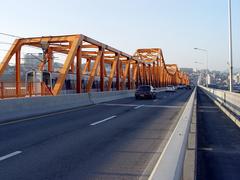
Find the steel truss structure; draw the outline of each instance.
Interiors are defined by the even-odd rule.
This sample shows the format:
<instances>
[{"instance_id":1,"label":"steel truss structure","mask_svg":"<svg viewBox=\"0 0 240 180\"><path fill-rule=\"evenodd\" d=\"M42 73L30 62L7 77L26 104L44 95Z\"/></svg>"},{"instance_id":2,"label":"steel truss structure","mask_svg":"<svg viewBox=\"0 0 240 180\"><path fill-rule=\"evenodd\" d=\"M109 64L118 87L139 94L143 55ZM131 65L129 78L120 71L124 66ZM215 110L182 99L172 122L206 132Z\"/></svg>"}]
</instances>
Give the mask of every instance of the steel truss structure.
<instances>
[{"instance_id":1,"label":"steel truss structure","mask_svg":"<svg viewBox=\"0 0 240 180\"><path fill-rule=\"evenodd\" d=\"M52 89L50 90L52 95L58 95L62 88L65 80L68 73L74 73L76 76L76 92L81 94L82 88L82 76L87 74L88 78L86 86L86 92L90 92L92 87L93 81L97 76L100 80L100 91L110 91L113 85L113 78L115 82L114 85L117 90L134 89L139 85L149 84L155 87L159 87L168 85L189 84L189 80L187 75L179 71L177 65L173 64L165 64L162 50L158 48L144 49L138 49L133 56L128 54L81 34L76 35L54 36L50 36L27 38L16 39L7 53L0 65L0 76L3 74L8 65L11 58L15 56L15 72L16 96L21 96L21 77L20 79L21 67L20 63L21 57L21 48L26 45L41 48L43 49L44 55L43 59L39 65L39 70L43 70L47 65L47 71L52 72L54 71L53 60L52 54L55 52L65 54L66 58L62 67L59 71L57 81ZM107 86L103 83L107 80ZM107 65L110 70L106 70ZM83 67L83 59L85 63Z\"/></svg>"}]
</instances>

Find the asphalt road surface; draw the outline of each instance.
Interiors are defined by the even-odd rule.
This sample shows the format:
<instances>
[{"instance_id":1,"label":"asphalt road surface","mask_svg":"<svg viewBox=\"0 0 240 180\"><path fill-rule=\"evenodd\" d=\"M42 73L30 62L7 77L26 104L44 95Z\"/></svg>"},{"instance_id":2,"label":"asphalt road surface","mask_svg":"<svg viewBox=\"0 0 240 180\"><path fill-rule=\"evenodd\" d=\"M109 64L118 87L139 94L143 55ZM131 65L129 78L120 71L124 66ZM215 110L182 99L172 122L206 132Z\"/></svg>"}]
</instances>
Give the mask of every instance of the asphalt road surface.
<instances>
[{"instance_id":1,"label":"asphalt road surface","mask_svg":"<svg viewBox=\"0 0 240 180\"><path fill-rule=\"evenodd\" d=\"M202 91L198 89L198 107L197 114L198 122L197 126L198 136L197 140L198 144L197 159L197 180L240 180L240 132L239 127L232 122Z\"/></svg>"},{"instance_id":2,"label":"asphalt road surface","mask_svg":"<svg viewBox=\"0 0 240 180\"><path fill-rule=\"evenodd\" d=\"M127 98L66 111L62 112L54 113L28 119L23 119L10 124L0 124L0 180L55 180L67 179L71 180L86 179L147 179L151 173L160 155L176 124L184 106L188 99L192 91L190 90L179 90L175 93L168 93L164 92L159 94L156 100L136 100L133 98Z\"/></svg>"}]
</instances>

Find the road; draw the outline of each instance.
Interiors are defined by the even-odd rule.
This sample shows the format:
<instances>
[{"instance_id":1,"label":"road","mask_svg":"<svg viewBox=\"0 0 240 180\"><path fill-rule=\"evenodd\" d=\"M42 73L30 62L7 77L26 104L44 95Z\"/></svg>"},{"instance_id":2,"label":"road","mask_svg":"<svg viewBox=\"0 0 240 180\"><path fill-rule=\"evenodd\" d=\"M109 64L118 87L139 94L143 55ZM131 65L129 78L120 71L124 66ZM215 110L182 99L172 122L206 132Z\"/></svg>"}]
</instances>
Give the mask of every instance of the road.
<instances>
[{"instance_id":1,"label":"road","mask_svg":"<svg viewBox=\"0 0 240 180\"><path fill-rule=\"evenodd\" d=\"M240 132L238 126L233 123L201 90L198 90L197 100L198 100L197 120L198 122L197 126L198 136L197 140L198 144L197 159L197 180L208 180L206 179L215 180L240 180Z\"/></svg>"},{"instance_id":2,"label":"road","mask_svg":"<svg viewBox=\"0 0 240 180\"><path fill-rule=\"evenodd\" d=\"M54 113L28 119L22 119L13 123L0 125L0 179L5 180L33 180L88 179L147 179L151 172L174 128L185 104L189 97L192 91L188 90L178 90L175 94L163 92L159 94L156 100L136 100L133 98L127 98L91 106L83 107L63 112Z\"/></svg>"}]
</instances>

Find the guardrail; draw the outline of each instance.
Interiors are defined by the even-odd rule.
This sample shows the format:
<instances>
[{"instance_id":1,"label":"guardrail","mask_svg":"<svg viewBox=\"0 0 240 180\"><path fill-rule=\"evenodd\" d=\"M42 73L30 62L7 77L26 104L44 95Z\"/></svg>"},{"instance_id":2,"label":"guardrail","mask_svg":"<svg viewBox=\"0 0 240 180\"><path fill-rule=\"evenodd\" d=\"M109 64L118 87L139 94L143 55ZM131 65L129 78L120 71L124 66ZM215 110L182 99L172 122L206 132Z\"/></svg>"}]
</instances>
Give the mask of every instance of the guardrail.
<instances>
[{"instance_id":1,"label":"guardrail","mask_svg":"<svg viewBox=\"0 0 240 180\"><path fill-rule=\"evenodd\" d=\"M235 124L237 124L240 128L240 94L232 92L216 89L204 87L205 86L199 86L215 103L229 118L233 120Z\"/></svg>"},{"instance_id":2,"label":"guardrail","mask_svg":"<svg viewBox=\"0 0 240 180\"><path fill-rule=\"evenodd\" d=\"M41 96L52 95L50 88L43 82L35 83L30 83L32 82L26 83L18 83L4 82L6 83L0 82L0 99L15 98L27 97L36 96Z\"/></svg>"},{"instance_id":3,"label":"guardrail","mask_svg":"<svg viewBox=\"0 0 240 180\"><path fill-rule=\"evenodd\" d=\"M183 170L183 166L185 157L186 150L188 139L189 131L193 113L194 102L196 99L196 88L195 88L188 102L187 103L185 108L172 134L161 155L154 169L149 178L149 180L157 180L161 179L166 180L177 180L182 179Z\"/></svg>"},{"instance_id":4,"label":"guardrail","mask_svg":"<svg viewBox=\"0 0 240 180\"><path fill-rule=\"evenodd\" d=\"M86 93L74 94L55 96L37 96L25 98L6 99L2 99L0 105L0 112L1 116L0 118L0 122L10 121L16 119L34 116L59 111L76 108L83 106L96 104L97 103L105 102L122 98L130 97L134 97L134 90L126 90L122 91L116 91L96 92Z\"/></svg>"},{"instance_id":5,"label":"guardrail","mask_svg":"<svg viewBox=\"0 0 240 180\"><path fill-rule=\"evenodd\" d=\"M0 121L1 123L12 120L16 119L25 118L38 115L55 112L64 110L77 108L83 106L91 105L95 104L114 100L129 97L133 97L135 90L125 90L121 91L113 91L95 92L75 94L70 94L55 96L32 96L7 99L0 99L0 115L1 113ZM157 92L165 91L165 88L157 88Z\"/></svg>"}]
</instances>

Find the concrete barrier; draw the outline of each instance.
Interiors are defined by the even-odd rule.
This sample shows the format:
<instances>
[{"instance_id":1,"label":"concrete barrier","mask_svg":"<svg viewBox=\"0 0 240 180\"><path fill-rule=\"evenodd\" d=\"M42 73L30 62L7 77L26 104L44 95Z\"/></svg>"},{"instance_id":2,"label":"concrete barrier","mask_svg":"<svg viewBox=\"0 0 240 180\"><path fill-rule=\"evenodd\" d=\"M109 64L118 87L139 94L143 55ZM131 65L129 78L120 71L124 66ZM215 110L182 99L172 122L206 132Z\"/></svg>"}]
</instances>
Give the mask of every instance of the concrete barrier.
<instances>
[{"instance_id":1,"label":"concrete barrier","mask_svg":"<svg viewBox=\"0 0 240 180\"><path fill-rule=\"evenodd\" d=\"M240 94L222 90L217 89L209 88L203 86L199 86L214 102L230 119L234 121L234 123L238 125L240 128Z\"/></svg>"},{"instance_id":2,"label":"concrete barrier","mask_svg":"<svg viewBox=\"0 0 240 180\"><path fill-rule=\"evenodd\" d=\"M42 96L34 97L11 99L5 99L0 101L0 122L2 122L6 120L15 119L26 117L53 112L58 111L60 111L64 109L70 109L91 104L91 102L87 93L83 93L81 94L68 95L56 96Z\"/></svg>"},{"instance_id":3,"label":"concrete barrier","mask_svg":"<svg viewBox=\"0 0 240 180\"><path fill-rule=\"evenodd\" d=\"M149 180L157 180L161 179L166 180L178 180L182 179L184 166L184 161L187 147L189 131L193 113L194 106L194 102L196 97L196 88L195 88L178 122L173 132L162 153L154 169L149 178Z\"/></svg>"},{"instance_id":4,"label":"concrete barrier","mask_svg":"<svg viewBox=\"0 0 240 180\"><path fill-rule=\"evenodd\" d=\"M119 91L99 92L86 93L76 94L72 94L56 96L40 96L23 98L11 99L6 99L0 100L0 123L7 122L13 120L44 114L65 110L70 109L77 108L82 106L91 105L103 102L134 96L134 90Z\"/></svg>"}]
</instances>

